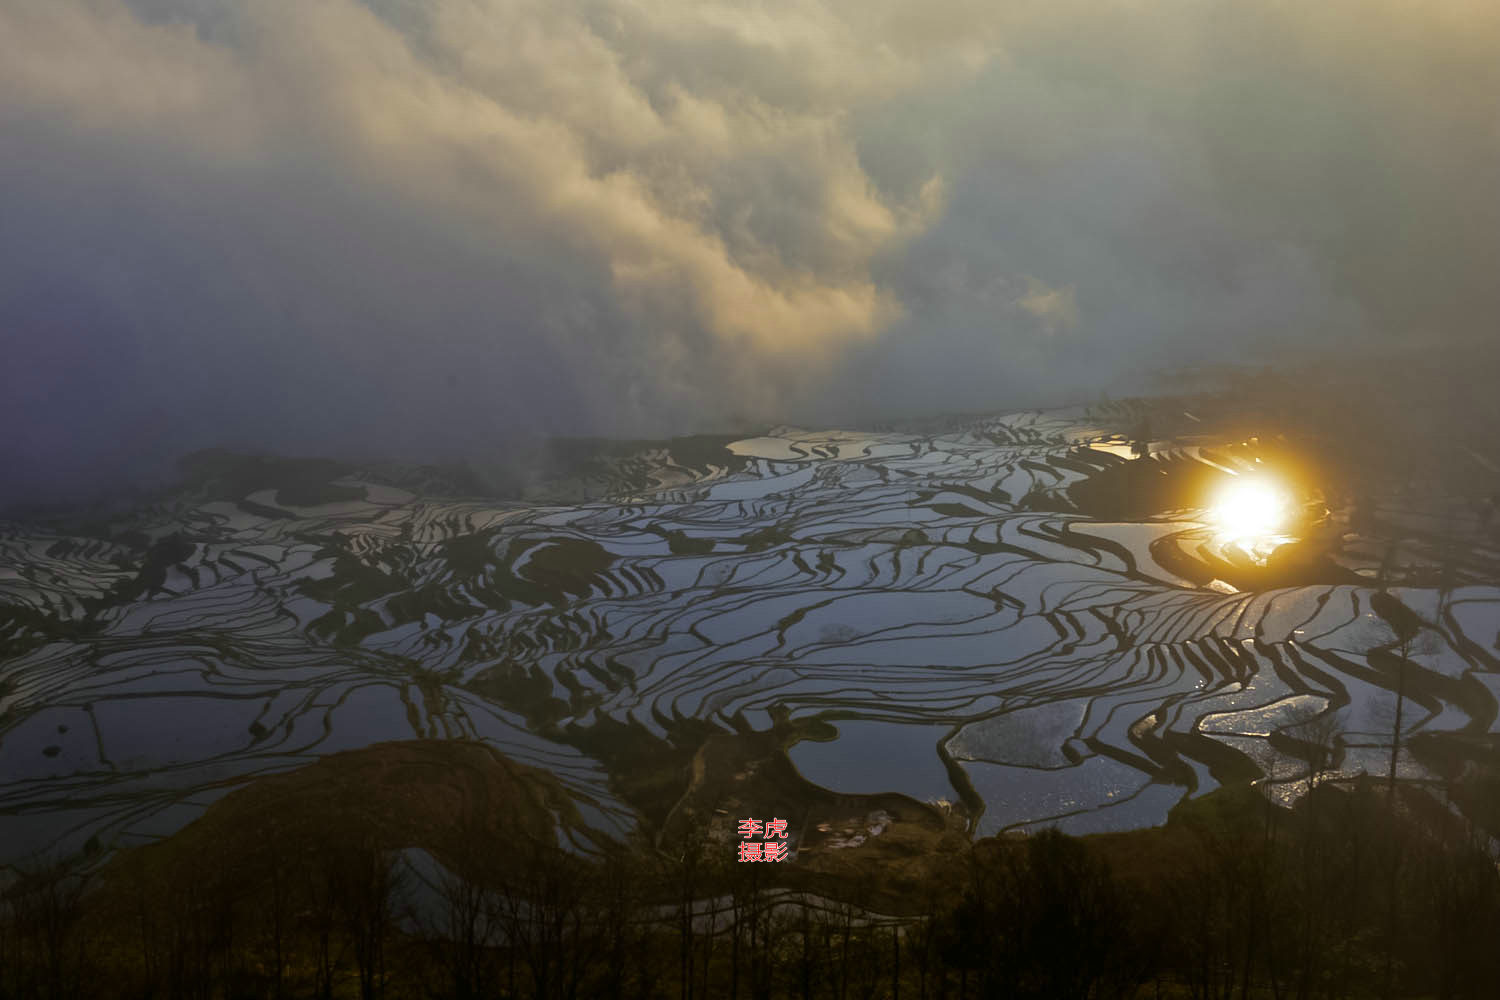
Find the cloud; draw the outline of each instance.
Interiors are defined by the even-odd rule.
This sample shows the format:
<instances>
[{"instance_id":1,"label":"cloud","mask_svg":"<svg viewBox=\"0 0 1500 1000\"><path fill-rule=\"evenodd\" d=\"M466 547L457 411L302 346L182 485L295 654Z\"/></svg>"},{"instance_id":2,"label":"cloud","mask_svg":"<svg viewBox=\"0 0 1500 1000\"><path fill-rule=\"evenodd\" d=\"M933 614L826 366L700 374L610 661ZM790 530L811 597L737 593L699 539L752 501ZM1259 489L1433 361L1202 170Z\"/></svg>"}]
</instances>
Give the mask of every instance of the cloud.
<instances>
[{"instance_id":1,"label":"cloud","mask_svg":"<svg viewBox=\"0 0 1500 1000\"><path fill-rule=\"evenodd\" d=\"M1026 281L1026 292L1016 301L1019 306L1038 320L1049 335L1076 329L1078 325L1078 309L1073 286L1052 289L1036 278L1027 276Z\"/></svg>"},{"instance_id":2,"label":"cloud","mask_svg":"<svg viewBox=\"0 0 1500 1000\"><path fill-rule=\"evenodd\" d=\"M0 446L13 483L96 479L201 444L435 455L502 447L517 434L684 432L740 420L853 420L864 415L996 406L1113 386L1156 364L1273 355L1299 344L1349 345L1483 336L1500 305L1490 266L1500 253L1500 205L1489 190L1500 163L1500 9L1484 0L1312 4L1202 3L771 0L756 5L670 0L54 0L0 7L0 330L12 361L0 379L0 418L24 431Z\"/></svg>"}]
</instances>

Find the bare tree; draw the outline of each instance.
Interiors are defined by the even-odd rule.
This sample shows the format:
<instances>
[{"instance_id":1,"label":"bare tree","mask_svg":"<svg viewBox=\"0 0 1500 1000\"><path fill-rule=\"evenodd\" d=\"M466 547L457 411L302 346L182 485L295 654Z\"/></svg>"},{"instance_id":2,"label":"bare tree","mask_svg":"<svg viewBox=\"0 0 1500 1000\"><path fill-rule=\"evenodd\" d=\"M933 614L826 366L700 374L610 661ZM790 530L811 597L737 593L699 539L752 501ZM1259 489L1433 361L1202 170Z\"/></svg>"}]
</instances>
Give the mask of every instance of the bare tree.
<instances>
[{"instance_id":1,"label":"bare tree","mask_svg":"<svg viewBox=\"0 0 1500 1000\"><path fill-rule=\"evenodd\" d=\"M279 841L271 844L264 861L263 889L258 898L258 914L263 947L269 957L272 998L282 1000L286 993L286 976L291 957L294 873L290 869L284 843Z\"/></svg>"},{"instance_id":2,"label":"bare tree","mask_svg":"<svg viewBox=\"0 0 1500 1000\"><path fill-rule=\"evenodd\" d=\"M1306 760L1308 767L1308 792L1312 792L1326 774L1338 761L1342 742L1343 724L1343 712L1329 708L1311 718L1286 728L1284 732L1293 742L1299 754Z\"/></svg>"},{"instance_id":3,"label":"bare tree","mask_svg":"<svg viewBox=\"0 0 1500 1000\"><path fill-rule=\"evenodd\" d=\"M79 996L86 953L79 932L85 878L73 872L65 862L52 860L35 862L21 867L16 880L7 894L16 930L13 952L22 976L29 981L18 993L56 1000Z\"/></svg>"},{"instance_id":4,"label":"bare tree","mask_svg":"<svg viewBox=\"0 0 1500 1000\"><path fill-rule=\"evenodd\" d=\"M1391 736L1391 748L1387 780L1387 796L1392 808L1395 808L1395 786L1401 742L1407 669L1410 656L1412 639L1410 635L1403 635L1400 640L1398 657L1396 667L1397 678L1396 691L1397 696L1394 713Z\"/></svg>"},{"instance_id":5,"label":"bare tree","mask_svg":"<svg viewBox=\"0 0 1500 1000\"><path fill-rule=\"evenodd\" d=\"M682 1000L692 1000L696 978L696 944L694 928L699 900L707 884L709 872L706 827L689 819L682 832L670 845L665 846L667 867L674 891L678 940L680 986L679 993Z\"/></svg>"},{"instance_id":6,"label":"bare tree","mask_svg":"<svg viewBox=\"0 0 1500 1000\"><path fill-rule=\"evenodd\" d=\"M594 897L599 914L604 976L597 994L617 1000L628 995L637 995L649 975L642 966L647 949L648 938L642 908L643 885L632 850L627 846L608 848L599 868Z\"/></svg>"},{"instance_id":7,"label":"bare tree","mask_svg":"<svg viewBox=\"0 0 1500 1000\"><path fill-rule=\"evenodd\" d=\"M316 852L303 867L305 907L301 930L311 944L314 979L314 995L321 1000L331 1000L336 972L343 962L345 944L340 931L339 908L339 881L330 859L321 852Z\"/></svg>"},{"instance_id":8,"label":"bare tree","mask_svg":"<svg viewBox=\"0 0 1500 1000\"><path fill-rule=\"evenodd\" d=\"M405 886L404 871L398 867L398 856L368 841L361 841L341 851L334 859L337 905L353 954L359 978L362 1000L375 1000L384 995L386 980L386 947Z\"/></svg>"},{"instance_id":9,"label":"bare tree","mask_svg":"<svg viewBox=\"0 0 1500 1000\"><path fill-rule=\"evenodd\" d=\"M489 995L494 991L497 974L494 951L502 935L502 914L496 894L478 881L444 870L438 886L442 907L434 945L440 956L451 996L456 1000L470 1000Z\"/></svg>"},{"instance_id":10,"label":"bare tree","mask_svg":"<svg viewBox=\"0 0 1500 1000\"><path fill-rule=\"evenodd\" d=\"M520 956L529 974L533 995L541 1000L577 997L597 960L601 942L588 905L591 873L586 864L556 846L522 835L512 842L518 847L519 862L503 875L498 888L499 916L508 946Z\"/></svg>"}]
</instances>

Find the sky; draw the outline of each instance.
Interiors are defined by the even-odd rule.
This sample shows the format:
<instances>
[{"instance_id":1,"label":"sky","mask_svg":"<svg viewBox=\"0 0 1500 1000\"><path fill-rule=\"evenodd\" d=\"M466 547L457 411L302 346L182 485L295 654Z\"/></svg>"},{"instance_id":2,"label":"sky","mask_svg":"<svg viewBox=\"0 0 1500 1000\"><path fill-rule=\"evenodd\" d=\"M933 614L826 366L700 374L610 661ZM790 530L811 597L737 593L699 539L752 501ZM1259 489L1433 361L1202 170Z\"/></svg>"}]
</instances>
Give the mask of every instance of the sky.
<instances>
[{"instance_id":1,"label":"sky","mask_svg":"<svg viewBox=\"0 0 1500 1000\"><path fill-rule=\"evenodd\" d=\"M212 446L353 457L493 459L552 434L648 437L784 423L835 425L946 411L998 410L1132 392L1158 368L1496 339L1500 301L1500 5L1490 0L993 0L709 0L4 0L0 19L0 503L78 495L165 467L181 452Z\"/></svg>"}]
</instances>

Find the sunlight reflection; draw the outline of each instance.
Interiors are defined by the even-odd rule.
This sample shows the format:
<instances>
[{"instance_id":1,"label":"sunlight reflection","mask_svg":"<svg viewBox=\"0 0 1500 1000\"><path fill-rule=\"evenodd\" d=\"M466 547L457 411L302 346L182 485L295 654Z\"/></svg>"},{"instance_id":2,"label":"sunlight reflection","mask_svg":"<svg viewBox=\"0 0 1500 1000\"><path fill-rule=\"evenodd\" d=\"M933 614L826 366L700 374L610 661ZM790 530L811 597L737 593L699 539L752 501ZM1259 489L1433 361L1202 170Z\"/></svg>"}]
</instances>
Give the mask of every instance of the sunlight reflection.
<instances>
[{"instance_id":1,"label":"sunlight reflection","mask_svg":"<svg viewBox=\"0 0 1500 1000\"><path fill-rule=\"evenodd\" d=\"M1288 495L1279 485L1265 478L1238 477L1223 488L1214 499L1209 515L1222 538L1241 539L1275 534L1286 525L1289 518L1290 504Z\"/></svg>"}]
</instances>

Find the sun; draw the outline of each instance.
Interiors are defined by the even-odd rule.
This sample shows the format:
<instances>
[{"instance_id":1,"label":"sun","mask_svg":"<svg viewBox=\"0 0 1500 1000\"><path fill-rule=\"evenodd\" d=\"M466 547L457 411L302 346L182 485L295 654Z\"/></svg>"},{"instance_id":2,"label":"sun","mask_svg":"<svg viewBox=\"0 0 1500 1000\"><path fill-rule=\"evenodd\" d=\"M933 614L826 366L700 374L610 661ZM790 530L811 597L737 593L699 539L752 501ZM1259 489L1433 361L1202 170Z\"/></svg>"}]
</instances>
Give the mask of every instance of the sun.
<instances>
[{"instance_id":1,"label":"sun","mask_svg":"<svg viewBox=\"0 0 1500 1000\"><path fill-rule=\"evenodd\" d=\"M1226 485L1216 497L1210 513L1212 519L1226 535L1241 537L1273 533L1284 527L1288 514L1288 499L1284 491L1275 484L1264 479L1241 477Z\"/></svg>"}]
</instances>

